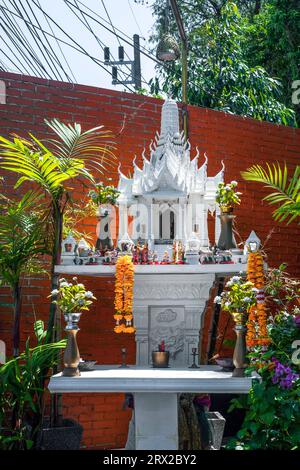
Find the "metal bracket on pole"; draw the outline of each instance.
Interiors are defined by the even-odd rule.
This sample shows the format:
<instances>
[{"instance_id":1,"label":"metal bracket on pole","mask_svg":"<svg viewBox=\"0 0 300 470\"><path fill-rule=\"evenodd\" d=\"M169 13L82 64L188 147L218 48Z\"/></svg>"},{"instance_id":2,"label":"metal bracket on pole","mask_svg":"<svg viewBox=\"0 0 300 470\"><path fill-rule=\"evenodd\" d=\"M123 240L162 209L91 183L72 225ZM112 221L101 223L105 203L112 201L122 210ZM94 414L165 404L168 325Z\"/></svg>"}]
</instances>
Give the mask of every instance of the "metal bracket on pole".
<instances>
[{"instance_id":1,"label":"metal bracket on pole","mask_svg":"<svg viewBox=\"0 0 300 470\"><path fill-rule=\"evenodd\" d=\"M135 90L141 89L141 71L140 52L140 48L139 35L134 34L133 38L134 60L124 60L124 49L121 45L119 48L119 59L117 62L116 60L112 61L110 59L110 52L109 47L104 47L104 63L107 65L112 66L112 85L121 84L134 84ZM131 69L124 80L120 80L118 77L118 68L124 65L130 65Z\"/></svg>"}]
</instances>

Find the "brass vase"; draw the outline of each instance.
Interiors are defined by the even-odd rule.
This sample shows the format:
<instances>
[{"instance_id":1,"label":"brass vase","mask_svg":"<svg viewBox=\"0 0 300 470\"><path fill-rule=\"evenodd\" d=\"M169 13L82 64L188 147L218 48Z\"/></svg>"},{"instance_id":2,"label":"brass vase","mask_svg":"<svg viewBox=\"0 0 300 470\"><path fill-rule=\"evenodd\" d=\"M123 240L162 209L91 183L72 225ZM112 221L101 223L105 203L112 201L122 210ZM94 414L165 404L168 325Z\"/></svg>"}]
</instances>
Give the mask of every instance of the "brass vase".
<instances>
[{"instance_id":1,"label":"brass vase","mask_svg":"<svg viewBox=\"0 0 300 470\"><path fill-rule=\"evenodd\" d=\"M232 376L235 377L244 377L244 373L246 366L246 327L242 324L236 324L235 329L236 335L237 337L233 357L233 363L235 367Z\"/></svg>"},{"instance_id":2,"label":"brass vase","mask_svg":"<svg viewBox=\"0 0 300 470\"><path fill-rule=\"evenodd\" d=\"M233 233L232 225L235 217L232 213L228 212L221 212L221 214L217 216L220 218L221 224L221 231L217 246L221 250L228 250L232 248L237 248L236 242Z\"/></svg>"},{"instance_id":3,"label":"brass vase","mask_svg":"<svg viewBox=\"0 0 300 470\"><path fill-rule=\"evenodd\" d=\"M65 330L67 333L67 344L66 348L64 352L64 369L62 375L66 377L70 377L79 376L80 374L78 367L80 360L80 356L76 338L76 336L79 330L78 323L80 319L81 313L68 313L63 315L67 323Z\"/></svg>"},{"instance_id":4,"label":"brass vase","mask_svg":"<svg viewBox=\"0 0 300 470\"><path fill-rule=\"evenodd\" d=\"M153 367L156 368L167 368L169 364L169 351L152 351L152 357Z\"/></svg>"}]
</instances>

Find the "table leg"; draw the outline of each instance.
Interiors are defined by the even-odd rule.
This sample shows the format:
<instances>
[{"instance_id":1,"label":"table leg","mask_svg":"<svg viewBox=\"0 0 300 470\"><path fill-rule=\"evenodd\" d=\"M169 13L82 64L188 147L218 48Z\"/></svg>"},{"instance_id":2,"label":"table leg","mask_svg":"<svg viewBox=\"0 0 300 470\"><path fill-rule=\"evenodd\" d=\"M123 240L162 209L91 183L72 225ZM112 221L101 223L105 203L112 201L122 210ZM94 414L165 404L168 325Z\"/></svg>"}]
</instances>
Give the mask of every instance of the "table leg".
<instances>
[{"instance_id":1,"label":"table leg","mask_svg":"<svg viewBox=\"0 0 300 470\"><path fill-rule=\"evenodd\" d=\"M134 393L135 419L136 450L178 450L178 404L177 393Z\"/></svg>"}]
</instances>

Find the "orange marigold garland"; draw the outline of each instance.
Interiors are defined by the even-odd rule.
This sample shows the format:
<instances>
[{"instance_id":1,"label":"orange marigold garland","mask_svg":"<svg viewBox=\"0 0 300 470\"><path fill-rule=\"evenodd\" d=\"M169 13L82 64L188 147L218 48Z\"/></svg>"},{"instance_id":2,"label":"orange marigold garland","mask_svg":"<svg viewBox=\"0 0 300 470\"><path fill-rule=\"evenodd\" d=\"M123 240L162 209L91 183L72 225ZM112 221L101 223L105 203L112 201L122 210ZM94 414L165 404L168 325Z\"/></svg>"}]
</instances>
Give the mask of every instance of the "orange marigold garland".
<instances>
[{"instance_id":1,"label":"orange marigold garland","mask_svg":"<svg viewBox=\"0 0 300 470\"><path fill-rule=\"evenodd\" d=\"M116 321L116 325L114 329L115 333L134 333L135 329L132 324L133 317L132 313L133 309L133 296L134 274L134 267L130 256L125 255L118 258L116 265L115 290L115 311L114 318Z\"/></svg>"},{"instance_id":2,"label":"orange marigold garland","mask_svg":"<svg viewBox=\"0 0 300 470\"><path fill-rule=\"evenodd\" d=\"M252 282L257 290L257 304L251 307L248 317L246 341L248 348L252 348L257 345L266 346L270 343L270 338L268 337L267 326L267 312L265 303L264 286L264 277L263 258L260 252L250 252L248 256L248 268L247 276L248 280Z\"/></svg>"}]
</instances>

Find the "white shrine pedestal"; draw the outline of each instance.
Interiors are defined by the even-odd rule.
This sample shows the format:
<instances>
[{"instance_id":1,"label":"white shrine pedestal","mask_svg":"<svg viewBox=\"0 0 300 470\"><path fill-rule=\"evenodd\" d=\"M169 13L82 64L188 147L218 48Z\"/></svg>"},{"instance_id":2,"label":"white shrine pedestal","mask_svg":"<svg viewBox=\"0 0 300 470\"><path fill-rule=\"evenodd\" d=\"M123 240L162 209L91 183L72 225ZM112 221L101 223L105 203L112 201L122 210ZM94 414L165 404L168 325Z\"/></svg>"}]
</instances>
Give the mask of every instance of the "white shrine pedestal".
<instances>
[{"instance_id":1,"label":"white shrine pedestal","mask_svg":"<svg viewBox=\"0 0 300 470\"><path fill-rule=\"evenodd\" d=\"M231 372L222 372L220 366L202 366L198 369L178 368L160 369L132 366L125 368L120 368L115 365L105 365L97 367L94 371L82 372L81 376L72 378L64 377L60 374L51 377L48 387L51 393L127 393L134 393L135 412L136 450L178 450L178 394L182 392L195 393L248 393L252 385L253 378L233 378Z\"/></svg>"},{"instance_id":2,"label":"white shrine pedestal","mask_svg":"<svg viewBox=\"0 0 300 470\"><path fill-rule=\"evenodd\" d=\"M192 362L192 348L199 348L199 337L202 327L202 316L210 295L210 291L218 277L230 276L246 270L246 264L237 263L233 264L189 265L135 265L133 317L136 330L136 366L124 369L113 366L102 366L91 372L82 372L80 377L71 378L58 375L51 378L48 389L53 393L94 393L129 392L134 394L135 404L135 417L131 424L135 426L135 435L136 449L156 449L165 450L178 449L178 396L181 392L198 394L205 393L248 393L252 380L248 378L233 378L231 373L222 372L218 366L202 366L198 369L188 369ZM90 266L75 266L56 266L56 272L66 275L77 275L106 277L115 275L115 266L104 265ZM156 349L163 339L170 354L170 369L152 369L151 364L151 352Z\"/></svg>"}]
</instances>

